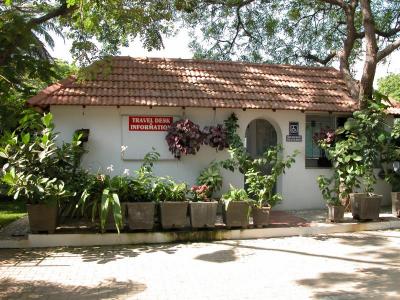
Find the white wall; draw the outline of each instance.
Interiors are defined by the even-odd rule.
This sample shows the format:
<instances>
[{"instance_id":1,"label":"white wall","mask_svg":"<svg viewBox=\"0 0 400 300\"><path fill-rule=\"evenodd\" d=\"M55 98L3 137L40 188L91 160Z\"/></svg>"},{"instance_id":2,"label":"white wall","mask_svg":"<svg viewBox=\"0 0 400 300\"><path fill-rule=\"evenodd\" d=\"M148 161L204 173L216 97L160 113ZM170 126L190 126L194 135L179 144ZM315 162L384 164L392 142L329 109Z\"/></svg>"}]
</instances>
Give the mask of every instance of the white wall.
<instances>
[{"instance_id":1,"label":"white wall","mask_svg":"<svg viewBox=\"0 0 400 300\"><path fill-rule=\"evenodd\" d=\"M315 179L322 174L329 174L329 169L305 169L305 114L297 111L245 110L217 109L215 113L212 109L198 108L186 108L184 112L185 116L202 127L222 123L232 112L236 113L239 119L239 133L244 140L246 127L253 120L259 118L267 120L276 128L278 143L283 143L285 156L296 150L300 151L295 164L281 176L277 186L278 192L282 193L284 201L275 208L284 210L321 208L325 205ZM104 172L111 163L114 167L113 175L121 174L126 167L132 172L140 166L141 161L126 161L121 158L121 115L161 115L182 116L183 112L182 108L159 108L137 107L93 106L84 108L80 106L51 106L51 112L53 113L56 129L59 133L59 140L69 142L76 129L85 128L90 129L89 142L85 144L85 148L88 152L83 159L83 166L94 173L100 170ZM155 167L155 174L163 176L169 175L178 181L184 181L193 185L200 171L204 168L213 160L221 160L229 157L226 151L218 152L208 146L203 146L196 155L183 156L180 160L160 160ZM244 185L243 174L223 170L224 180L223 191L227 190L230 184L240 187ZM289 121L298 121L300 125L300 133L303 138L302 142L286 142L286 136L289 130ZM385 194L385 202L389 203L390 195L390 186L380 181L377 187L377 192ZM159 143L167 143L162 138ZM140 143L145 141L136 141Z\"/></svg>"}]
</instances>

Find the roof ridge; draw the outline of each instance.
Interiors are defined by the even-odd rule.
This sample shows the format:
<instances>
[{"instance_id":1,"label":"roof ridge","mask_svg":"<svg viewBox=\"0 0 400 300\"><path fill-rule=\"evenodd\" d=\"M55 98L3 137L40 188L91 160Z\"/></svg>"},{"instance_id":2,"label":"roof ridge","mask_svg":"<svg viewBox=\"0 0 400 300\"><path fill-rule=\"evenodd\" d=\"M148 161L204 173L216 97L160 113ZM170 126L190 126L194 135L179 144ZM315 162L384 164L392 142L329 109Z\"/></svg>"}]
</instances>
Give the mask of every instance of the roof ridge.
<instances>
[{"instance_id":1,"label":"roof ridge","mask_svg":"<svg viewBox=\"0 0 400 300\"><path fill-rule=\"evenodd\" d=\"M281 68L307 69L330 70L337 72L341 72L334 67L318 66L309 66L299 65L283 64L262 62L256 63L258 62L236 61L221 60L201 59L178 58L154 57L142 57L120 56L115 56L110 59L115 60L122 60L126 59L138 61L155 61L178 62L189 62L198 63L221 64L230 64L252 66L267 66Z\"/></svg>"}]
</instances>

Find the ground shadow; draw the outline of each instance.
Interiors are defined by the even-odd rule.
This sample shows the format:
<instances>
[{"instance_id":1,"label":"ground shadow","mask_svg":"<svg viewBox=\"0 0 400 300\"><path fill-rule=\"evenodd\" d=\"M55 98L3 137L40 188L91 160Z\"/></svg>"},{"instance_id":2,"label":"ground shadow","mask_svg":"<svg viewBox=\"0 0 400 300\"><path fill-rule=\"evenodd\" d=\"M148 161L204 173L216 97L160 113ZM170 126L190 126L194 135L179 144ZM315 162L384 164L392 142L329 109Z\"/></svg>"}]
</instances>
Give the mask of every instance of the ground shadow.
<instances>
[{"instance_id":1,"label":"ground shadow","mask_svg":"<svg viewBox=\"0 0 400 300\"><path fill-rule=\"evenodd\" d=\"M330 234L314 236L313 239L321 241L331 240L335 240L340 243L351 246L367 246L365 245L372 246L382 246L386 245L389 241L388 237L375 235L366 233L355 233L351 235L347 234Z\"/></svg>"},{"instance_id":2,"label":"ground shadow","mask_svg":"<svg viewBox=\"0 0 400 300\"><path fill-rule=\"evenodd\" d=\"M236 257L235 252L232 248L228 250L221 250L210 253L199 255L194 259L196 259L211 262L220 263L231 262L237 260L237 255Z\"/></svg>"},{"instance_id":3,"label":"ground shadow","mask_svg":"<svg viewBox=\"0 0 400 300\"><path fill-rule=\"evenodd\" d=\"M178 249L182 247L182 244L158 244L160 245L138 246L129 245L123 246L111 246L79 247L68 247L36 249L0 249L0 266L21 266L27 264L39 266L46 258L62 257L65 258L78 256L85 262L95 262L99 264L104 264L121 259L138 256L145 253L163 252L169 254L174 254Z\"/></svg>"},{"instance_id":4,"label":"ground shadow","mask_svg":"<svg viewBox=\"0 0 400 300\"><path fill-rule=\"evenodd\" d=\"M306 286L314 292L313 297L315 299L327 298L332 299L400 299L400 292L399 288L400 278L400 270L396 268L390 268L386 269L377 267L378 268L364 268L351 273L347 273L329 272L320 274L317 278L305 279L297 281L298 284Z\"/></svg>"},{"instance_id":5,"label":"ground shadow","mask_svg":"<svg viewBox=\"0 0 400 300\"><path fill-rule=\"evenodd\" d=\"M121 298L123 294L128 298L142 292L146 289L146 285L142 283L131 281L117 281L114 279L109 279L102 282L95 286L86 286L64 285L52 282L42 281L22 281L9 279L0 280L0 299L24 299L28 298L43 299L83 299L87 300L94 299L100 299Z\"/></svg>"}]
</instances>

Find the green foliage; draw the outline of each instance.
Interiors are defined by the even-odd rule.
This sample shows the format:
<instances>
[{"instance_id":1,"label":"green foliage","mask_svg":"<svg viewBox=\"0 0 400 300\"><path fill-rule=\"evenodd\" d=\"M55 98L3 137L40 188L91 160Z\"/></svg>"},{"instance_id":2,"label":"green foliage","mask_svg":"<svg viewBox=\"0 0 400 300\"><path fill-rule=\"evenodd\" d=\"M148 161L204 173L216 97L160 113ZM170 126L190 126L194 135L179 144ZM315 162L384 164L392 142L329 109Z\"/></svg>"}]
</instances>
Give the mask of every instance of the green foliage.
<instances>
[{"instance_id":1,"label":"green foliage","mask_svg":"<svg viewBox=\"0 0 400 300\"><path fill-rule=\"evenodd\" d=\"M376 96L375 101L369 103L368 108L353 113L353 118L349 118L343 127L336 130L337 139L335 143L327 143L322 140L319 144L333 164L334 173L330 179L319 179L321 189L325 199L329 200L337 197L341 200L348 198L349 193L353 193L355 189L363 187L366 192L372 192L376 179L374 172L374 164L383 152L385 154L385 146L390 138L390 133L385 129L388 129L385 118L386 116L384 112L386 106L380 103L380 99ZM330 189L327 186L332 183L334 188Z\"/></svg>"},{"instance_id":2,"label":"green foliage","mask_svg":"<svg viewBox=\"0 0 400 300\"><path fill-rule=\"evenodd\" d=\"M229 203L231 201L249 201L249 197L247 193L244 189L238 188L233 187L235 186L230 185L230 187L229 191L223 194L222 197L225 203Z\"/></svg>"},{"instance_id":3,"label":"green foliage","mask_svg":"<svg viewBox=\"0 0 400 300\"><path fill-rule=\"evenodd\" d=\"M385 95L398 101L400 101L400 74L391 74L378 80L378 88L379 92Z\"/></svg>"},{"instance_id":4,"label":"green foliage","mask_svg":"<svg viewBox=\"0 0 400 300\"><path fill-rule=\"evenodd\" d=\"M22 201L11 201L0 198L0 229L12 222L26 215L27 211L26 207L26 203Z\"/></svg>"},{"instance_id":5,"label":"green foliage","mask_svg":"<svg viewBox=\"0 0 400 300\"><path fill-rule=\"evenodd\" d=\"M1 179L8 187L8 194L13 195L15 199L20 199L28 203L44 203L55 202L64 200L74 194L66 188L64 180L69 177L75 172L77 165L76 160L79 156L81 152L80 147L80 142L78 138L73 139L70 144L64 144L61 149L55 144L56 136L53 132L52 114L45 114L42 118L39 114L32 111L26 111L23 117L20 121L19 127L12 133L6 133L2 138L0 150L0 155L5 161L2 171Z\"/></svg>"},{"instance_id":6,"label":"green foliage","mask_svg":"<svg viewBox=\"0 0 400 300\"><path fill-rule=\"evenodd\" d=\"M267 149L260 158L254 159L251 163L251 167L246 171L245 176L249 194L254 197L255 205L260 208L269 204L272 207L282 201L282 196L277 193L273 193L275 186L280 175L286 172L284 170L290 168L295 161L295 157L298 153L298 151L291 155L288 155L285 160L281 155L283 148L281 145ZM266 175L263 171L267 167L271 169Z\"/></svg>"},{"instance_id":7,"label":"green foliage","mask_svg":"<svg viewBox=\"0 0 400 300\"><path fill-rule=\"evenodd\" d=\"M200 185L206 185L208 188L207 193L207 197L211 198L213 194L221 189L223 180L218 164L214 162L215 163L211 163L208 167L201 171L200 175L197 179L197 183Z\"/></svg>"},{"instance_id":8,"label":"green foliage","mask_svg":"<svg viewBox=\"0 0 400 300\"><path fill-rule=\"evenodd\" d=\"M340 181L338 177L337 179L337 173L335 173L335 175L329 178L325 176L321 175L317 178L317 182L320 189L323 197L327 204L335 206L339 206L342 205L341 201L339 197L340 191Z\"/></svg>"},{"instance_id":9,"label":"green foliage","mask_svg":"<svg viewBox=\"0 0 400 300\"><path fill-rule=\"evenodd\" d=\"M151 192L155 200L160 201L185 201L188 190L186 183L176 183L172 180L170 178L158 177L154 183L153 188Z\"/></svg>"},{"instance_id":10,"label":"green foliage","mask_svg":"<svg viewBox=\"0 0 400 300\"><path fill-rule=\"evenodd\" d=\"M248 154L246 149L243 144L240 137L237 133L238 125L237 123L238 119L234 113L224 122L227 129L228 137L230 144L229 152L231 157L230 159L220 162L221 166L234 172L236 168L245 175L248 192L253 199L256 206L261 207L268 205L274 206L282 200L281 195L272 192L280 175L295 162L295 156L299 153L296 150L292 155L288 155L285 159L280 155L284 148L280 145L266 149L260 158L254 159ZM265 169L270 169L266 175Z\"/></svg>"},{"instance_id":11,"label":"green foliage","mask_svg":"<svg viewBox=\"0 0 400 300\"><path fill-rule=\"evenodd\" d=\"M192 41L190 45L197 58L205 58L223 60L243 60L257 62L266 62L300 64L316 64L309 56L314 55L322 59L335 52L337 53L343 49L343 42L346 37L346 17L342 8L334 3L354 3L350 1L331 1L321 0L315 1L293 0L282 1L278 0L268 1L179 1L177 8L181 11L187 27L191 29ZM400 0L382 0L380 1L371 1L372 11L376 27L380 32L391 32L396 26L400 10ZM350 66L363 56L362 46L363 36L355 40L350 59ZM362 23L362 15L359 1L355 1L355 32L365 32ZM399 38L400 33L394 30L394 35L379 36L378 45L380 49Z\"/></svg>"}]
</instances>

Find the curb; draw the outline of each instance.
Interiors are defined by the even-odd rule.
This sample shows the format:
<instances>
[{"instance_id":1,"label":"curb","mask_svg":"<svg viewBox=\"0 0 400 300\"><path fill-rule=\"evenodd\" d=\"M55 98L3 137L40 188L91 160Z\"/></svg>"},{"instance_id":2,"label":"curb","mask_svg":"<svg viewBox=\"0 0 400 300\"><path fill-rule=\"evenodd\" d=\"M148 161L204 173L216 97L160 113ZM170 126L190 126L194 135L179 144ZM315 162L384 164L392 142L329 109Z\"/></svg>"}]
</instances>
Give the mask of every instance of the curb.
<instances>
[{"instance_id":1,"label":"curb","mask_svg":"<svg viewBox=\"0 0 400 300\"><path fill-rule=\"evenodd\" d=\"M88 246L132 245L145 244L157 244L177 242L193 242L214 241L244 239L277 238L275 237L303 236L363 231L383 230L400 228L400 220L390 220L381 222L351 223L327 224L319 223L315 223L308 227L267 228L257 229L217 230L213 231L186 231L164 232L129 233L81 234L29 234L28 239L20 240L0 240L0 248L37 248L50 247L71 246L75 247Z\"/></svg>"}]
</instances>

